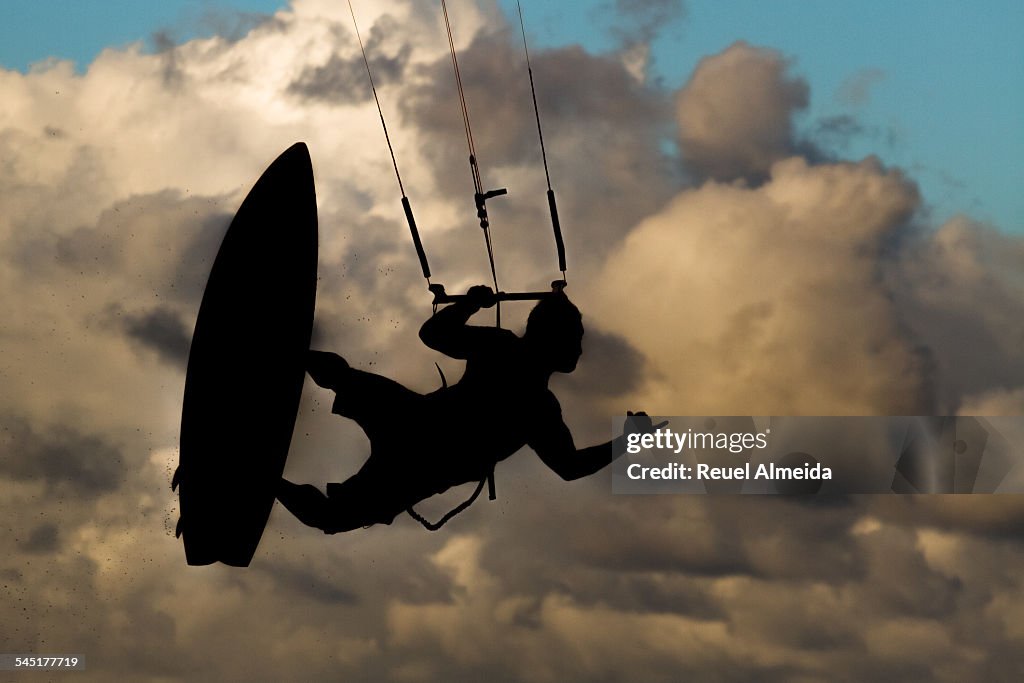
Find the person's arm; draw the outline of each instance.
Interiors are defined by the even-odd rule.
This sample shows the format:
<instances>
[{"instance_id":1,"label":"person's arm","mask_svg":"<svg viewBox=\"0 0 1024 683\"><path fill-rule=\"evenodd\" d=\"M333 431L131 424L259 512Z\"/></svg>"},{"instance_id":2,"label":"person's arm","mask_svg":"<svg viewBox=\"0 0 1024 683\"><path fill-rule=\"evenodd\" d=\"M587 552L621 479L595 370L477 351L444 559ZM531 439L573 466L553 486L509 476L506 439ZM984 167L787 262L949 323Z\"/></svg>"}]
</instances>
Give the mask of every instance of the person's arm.
<instances>
[{"instance_id":1,"label":"person's arm","mask_svg":"<svg viewBox=\"0 0 1024 683\"><path fill-rule=\"evenodd\" d=\"M625 432L614 439L604 443L577 450L570 431L561 418L561 412L556 401L552 398L557 417L549 421L532 436L528 444L546 465L564 480L569 481L585 477L597 472L625 453L627 444L627 434L636 431L648 432L654 428L649 417L644 413L629 413L632 424L627 423Z\"/></svg>"},{"instance_id":2,"label":"person's arm","mask_svg":"<svg viewBox=\"0 0 1024 683\"><path fill-rule=\"evenodd\" d=\"M429 347L453 358L465 360L474 349L479 348L482 336L492 332L491 328L484 328L467 325L469 319L482 308L492 306L495 300L492 290L485 286L473 286L467 293L467 297L443 308L436 313L423 324L419 333L420 339Z\"/></svg>"},{"instance_id":3,"label":"person's arm","mask_svg":"<svg viewBox=\"0 0 1024 683\"><path fill-rule=\"evenodd\" d=\"M564 434L560 439L543 442L532 445L542 461L564 480L571 481L591 475L602 469L624 453L626 444L624 435L607 442L581 449L576 449L568 429L563 424Z\"/></svg>"}]
</instances>

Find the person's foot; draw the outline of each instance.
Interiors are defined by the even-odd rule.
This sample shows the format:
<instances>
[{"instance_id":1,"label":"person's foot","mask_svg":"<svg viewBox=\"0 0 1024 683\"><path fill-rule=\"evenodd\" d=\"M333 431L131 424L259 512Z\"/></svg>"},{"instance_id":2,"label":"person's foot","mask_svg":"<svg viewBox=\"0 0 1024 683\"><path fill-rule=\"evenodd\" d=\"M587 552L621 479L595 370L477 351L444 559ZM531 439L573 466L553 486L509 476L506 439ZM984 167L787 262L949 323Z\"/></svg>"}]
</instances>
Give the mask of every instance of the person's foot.
<instances>
[{"instance_id":1,"label":"person's foot","mask_svg":"<svg viewBox=\"0 0 1024 683\"><path fill-rule=\"evenodd\" d=\"M341 357L335 353L310 350L307 357L307 372L316 384L324 388L335 389L340 384L343 373L349 369L349 364Z\"/></svg>"},{"instance_id":2,"label":"person's foot","mask_svg":"<svg viewBox=\"0 0 1024 683\"><path fill-rule=\"evenodd\" d=\"M367 520L365 512L353 510L336 505L316 487L310 484L295 484L282 477L279 481L276 493L277 500L295 517L308 526L320 529L326 534L334 534L351 530L373 524L373 520ZM328 487L339 486L336 484L328 484Z\"/></svg>"},{"instance_id":3,"label":"person's foot","mask_svg":"<svg viewBox=\"0 0 1024 683\"><path fill-rule=\"evenodd\" d=\"M279 481L275 494L276 499L288 510L303 522L311 526L317 526L322 515L326 497L315 487L309 484L296 484L282 477Z\"/></svg>"},{"instance_id":4,"label":"person's foot","mask_svg":"<svg viewBox=\"0 0 1024 683\"><path fill-rule=\"evenodd\" d=\"M282 477L279 481L275 493L275 497L279 498L283 495L286 496L300 486Z\"/></svg>"}]
</instances>

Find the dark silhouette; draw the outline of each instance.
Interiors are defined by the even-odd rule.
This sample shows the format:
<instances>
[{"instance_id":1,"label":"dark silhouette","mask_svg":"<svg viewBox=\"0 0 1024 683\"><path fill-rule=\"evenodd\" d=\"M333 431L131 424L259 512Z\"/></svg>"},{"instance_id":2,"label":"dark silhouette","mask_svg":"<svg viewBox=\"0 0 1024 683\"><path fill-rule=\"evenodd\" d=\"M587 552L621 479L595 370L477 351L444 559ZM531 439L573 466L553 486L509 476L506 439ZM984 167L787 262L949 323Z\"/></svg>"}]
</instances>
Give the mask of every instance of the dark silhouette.
<instances>
[{"instance_id":1,"label":"dark silhouette","mask_svg":"<svg viewBox=\"0 0 1024 683\"><path fill-rule=\"evenodd\" d=\"M179 464L171 484L178 489L181 514L176 531L182 538L189 565L206 565L219 561L232 566L248 566L257 548L274 503L276 490L286 462L304 382L304 367L311 337L315 304L317 269L317 215L312 165L306 144L298 142L283 153L264 172L239 208L222 241L207 282L191 342L183 398Z\"/></svg>"},{"instance_id":2,"label":"dark silhouette","mask_svg":"<svg viewBox=\"0 0 1024 683\"><path fill-rule=\"evenodd\" d=\"M530 313L523 337L502 328L468 326L469 319L482 308L493 306L497 298L488 286L474 286L461 300L440 310L423 324L419 336L426 345L451 357L467 361L461 381L424 396L382 376L354 369L337 354L310 351L307 370L317 385L337 392L332 411L356 421L371 440L371 455L361 469L345 482L328 484L326 496L313 485L297 485L282 478L277 497L284 506L304 523L332 534L380 523L390 524L396 516L418 502L462 483L482 482L492 474L495 465L527 445L564 480L573 480L595 473L625 451L624 437L579 450L561 416L561 407L547 385L552 372L573 372L581 355L584 330L579 311L561 291L541 300ZM630 431L653 430L650 418L640 412L627 423Z\"/></svg>"}]
</instances>

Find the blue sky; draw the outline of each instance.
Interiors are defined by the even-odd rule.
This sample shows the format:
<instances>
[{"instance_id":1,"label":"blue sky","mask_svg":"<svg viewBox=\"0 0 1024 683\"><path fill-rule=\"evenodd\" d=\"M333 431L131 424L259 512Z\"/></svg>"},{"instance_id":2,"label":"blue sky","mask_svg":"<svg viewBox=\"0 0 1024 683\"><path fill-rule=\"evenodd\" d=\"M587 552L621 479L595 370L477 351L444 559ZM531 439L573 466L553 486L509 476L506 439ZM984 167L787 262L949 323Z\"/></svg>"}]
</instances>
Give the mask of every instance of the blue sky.
<instances>
[{"instance_id":1,"label":"blue sky","mask_svg":"<svg viewBox=\"0 0 1024 683\"><path fill-rule=\"evenodd\" d=\"M801 124L809 131L824 117L855 116L863 131L835 150L847 158L859 158L872 153L907 170L919 183L938 221L959 210L1011 232L1024 232L1024 193L1019 191L1024 142L1024 3L1014 0L923 0L842 2L801 0L688 0L682 13L661 25L653 47L652 76L670 88L683 84L700 57L720 51L737 39L778 49L793 61L793 72L809 80L812 103ZM8 4L0 30L0 66L22 70L49 57L73 59L81 70L105 47L122 46L140 39L151 43L153 33L163 30L176 40L237 28L236 12L269 13L287 4L278 0L167 0L157 3L134 0L21 0ZM539 47L579 43L596 52L618 48L617 31L636 25L611 11L612 2L576 1L555 3L526 0L523 4L531 40ZM514 3L500 0L506 11L514 12Z\"/></svg>"}]
</instances>

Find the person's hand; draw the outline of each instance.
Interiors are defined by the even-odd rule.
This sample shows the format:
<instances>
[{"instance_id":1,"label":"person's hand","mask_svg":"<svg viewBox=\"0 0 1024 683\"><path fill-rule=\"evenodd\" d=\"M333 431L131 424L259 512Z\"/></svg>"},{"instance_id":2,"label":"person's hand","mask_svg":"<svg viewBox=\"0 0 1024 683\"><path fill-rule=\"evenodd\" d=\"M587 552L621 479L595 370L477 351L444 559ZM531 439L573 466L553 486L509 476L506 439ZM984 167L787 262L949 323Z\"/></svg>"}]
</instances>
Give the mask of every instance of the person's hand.
<instances>
[{"instance_id":1,"label":"person's hand","mask_svg":"<svg viewBox=\"0 0 1024 683\"><path fill-rule=\"evenodd\" d=\"M625 434L642 433L650 433L667 425L668 421L663 421L655 426L651 419L646 413L641 411L636 413L627 410L627 416L624 428Z\"/></svg>"},{"instance_id":2,"label":"person's hand","mask_svg":"<svg viewBox=\"0 0 1024 683\"><path fill-rule=\"evenodd\" d=\"M494 306L496 302L496 297L492 289L486 285L477 285L470 288L467 292L466 296L469 302L481 308L488 308Z\"/></svg>"}]
</instances>

